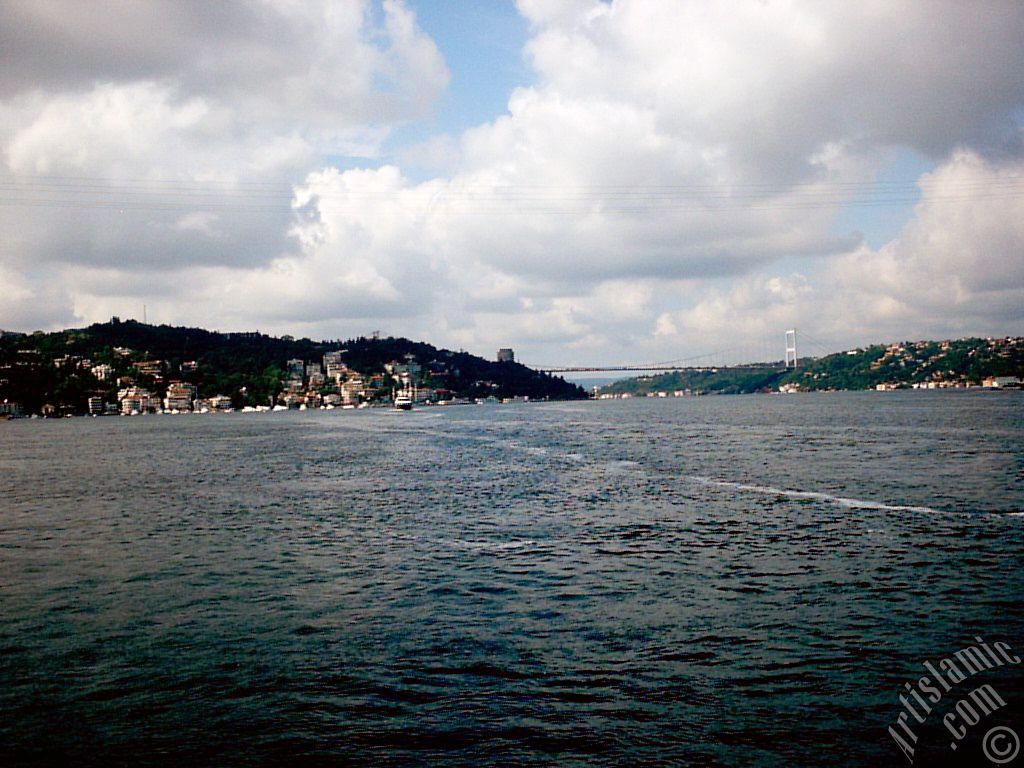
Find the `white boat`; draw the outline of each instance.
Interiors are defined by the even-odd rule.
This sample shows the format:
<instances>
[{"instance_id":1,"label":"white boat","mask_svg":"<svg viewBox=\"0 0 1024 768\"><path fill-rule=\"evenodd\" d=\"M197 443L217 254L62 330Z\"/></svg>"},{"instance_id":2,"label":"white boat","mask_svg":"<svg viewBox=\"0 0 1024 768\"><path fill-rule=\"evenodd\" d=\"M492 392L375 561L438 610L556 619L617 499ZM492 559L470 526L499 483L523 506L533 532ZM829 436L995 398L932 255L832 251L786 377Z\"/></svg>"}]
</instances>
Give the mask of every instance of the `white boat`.
<instances>
[{"instance_id":1,"label":"white boat","mask_svg":"<svg viewBox=\"0 0 1024 768\"><path fill-rule=\"evenodd\" d=\"M411 410L416 399L416 389L414 385L408 384L395 393L394 405L397 409L404 410Z\"/></svg>"}]
</instances>

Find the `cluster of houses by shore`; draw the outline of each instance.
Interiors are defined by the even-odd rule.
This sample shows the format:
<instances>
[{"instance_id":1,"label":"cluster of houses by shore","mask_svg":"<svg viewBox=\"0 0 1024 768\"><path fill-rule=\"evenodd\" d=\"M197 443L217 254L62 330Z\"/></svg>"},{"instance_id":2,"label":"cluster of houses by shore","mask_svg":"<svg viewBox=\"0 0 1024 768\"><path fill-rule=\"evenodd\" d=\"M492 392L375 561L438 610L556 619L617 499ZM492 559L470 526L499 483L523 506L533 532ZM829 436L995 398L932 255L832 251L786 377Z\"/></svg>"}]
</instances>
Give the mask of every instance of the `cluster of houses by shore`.
<instances>
[{"instance_id":1,"label":"cluster of houses by shore","mask_svg":"<svg viewBox=\"0 0 1024 768\"><path fill-rule=\"evenodd\" d=\"M886 382L880 383L875 386L876 391L895 391L901 389L951 389L970 388L980 386L966 381L955 381L942 380L936 381L906 383L902 382ZM980 385L982 388L995 389L1005 389L1020 388L1022 383L1020 378L1012 376L991 376L983 379Z\"/></svg>"},{"instance_id":2,"label":"cluster of houses by shore","mask_svg":"<svg viewBox=\"0 0 1024 768\"><path fill-rule=\"evenodd\" d=\"M1013 389L1022 387L1022 382L1020 378L1011 376L994 376L983 379L979 385L962 379L954 380L937 380L922 382L882 382L875 385L874 391L885 392L911 389L916 390L956 389L982 388L991 389ZM790 394L805 391L799 383L788 383L778 386L779 393Z\"/></svg>"},{"instance_id":3,"label":"cluster of houses by shore","mask_svg":"<svg viewBox=\"0 0 1024 768\"><path fill-rule=\"evenodd\" d=\"M242 387L231 396L224 394L206 395L199 389L218 377L203 376L202 364L195 361L174 362L144 358L132 349L115 346L107 362L97 363L81 356L67 355L51 360L54 370L83 382L78 406L45 402L31 416L56 417L86 413L90 416L235 412L250 412L320 409L351 409L377 406L448 405L470 403L530 401L529 396L497 397L498 385L491 381L475 381L474 390L486 393L471 400L457 396L459 369L439 357L422 364L413 353L384 364L375 374L352 369L344 360L345 350L329 351L319 360L289 359L283 368L268 369L267 387L258 392ZM0 401L0 418L15 418L28 415L20 402ZM39 354L28 350L19 353L26 359L15 364L42 371L43 363ZM514 362L512 349L501 349L498 354L498 362Z\"/></svg>"},{"instance_id":4,"label":"cluster of houses by shore","mask_svg":"<svg viewBox=\"0 0 1024 768\"><path fill-rule=\"evenodd\" d=\"M381 401L388 403L394 392L405 392L422 400L446 394L445 390L418 389L424 378L424 369L412 356L386 364L383 371L367 376L346 366L341 350L324 354L322 361L288 360L282 386L273 398L264 403L247 403L245 388L240 393L243 404L224 394L201 396L196 385L185 379L198 370L196 361L187 361L176 367L177 377L167 376L168 364L160 360L141 360L130 363L129 373L117 375L114 366L68 355L53 360L54 368L76 370L95 377L98 393L105 387L112 393L116 386L116 396L97 394L87 399L88 415L138 415L150 413L208 413L232 411L237 407L245 411L261 411L318 408L354 408ZM25 415L20 403L5 401L0 404L0 417L17 417ZM56 405L47 403L42 406L40 416L69 415ZM129 348L115 348L115 354L128 358L134 354Z\"/></svg>"}]
</instances>

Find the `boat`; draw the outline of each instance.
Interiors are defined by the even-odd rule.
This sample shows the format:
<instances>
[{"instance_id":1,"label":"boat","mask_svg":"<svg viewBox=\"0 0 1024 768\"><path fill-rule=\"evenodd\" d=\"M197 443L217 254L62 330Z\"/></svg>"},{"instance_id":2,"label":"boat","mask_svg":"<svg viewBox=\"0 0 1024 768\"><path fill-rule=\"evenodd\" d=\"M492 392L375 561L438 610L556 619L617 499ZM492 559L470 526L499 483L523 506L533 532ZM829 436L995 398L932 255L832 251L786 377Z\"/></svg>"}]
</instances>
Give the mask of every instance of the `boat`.
<instances>
[{"instance_id":1,"label":"boat","mask_svg":"<svg viewBox=\"0 0 1024 768\"><path fill-rule=\"evenodd\" d=\"M411 410L416 397L416 391L414 386L407 384L395 393L394 402L395 409L403 410Z\"/></svg>"}]
</instances>

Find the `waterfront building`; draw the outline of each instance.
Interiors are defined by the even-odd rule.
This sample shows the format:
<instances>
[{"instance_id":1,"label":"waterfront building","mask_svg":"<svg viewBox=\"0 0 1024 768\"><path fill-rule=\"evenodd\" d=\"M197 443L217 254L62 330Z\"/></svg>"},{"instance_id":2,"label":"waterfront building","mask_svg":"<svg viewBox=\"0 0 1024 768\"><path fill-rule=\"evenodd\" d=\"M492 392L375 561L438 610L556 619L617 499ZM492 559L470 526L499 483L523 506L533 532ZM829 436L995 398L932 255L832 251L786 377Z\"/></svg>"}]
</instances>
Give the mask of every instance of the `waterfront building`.
<instances>
[{"instance_id":1,"label":"waterfront building","mask_svg":"<svg viewBox=\"0 0 1024 768\"><path fill-rule=\"evenodd\" d=\"M232 410L232 402L230 397L225 395L215 395L209 399L210 409L220 411L228 411Z\"/></svg>"},{"instance_id":2,"label":"waterfront building","mask_svg":"<svg viewBox=\"0 0 1024 768\"><path fill-rule=\"evenodd\" d=\"M128 415L135 413L140 414L149 412L156 409L159 401L146 389L132 386L124 390L119 391L118 395L121 406L121 413Z\"/></svg>"},{"instance_id":3,"label":"waterfront building","mask_svg":"<svg viewBox=\"0 0 1024 768\"><path fill-rule=\"evenodd\" d=\"M190 383L176 382L172 382L168 388L164 404L166 410L189 411L193 410L193 403L196 398L197 392L196 386Z\"/></svg>"},{"instance_id":4,"label":"waterfront building","mask_svg":"<svg viewBox=\"0 0 1024 768\"><path fill-rule=\"evenodd\" d=\"M1019 387L1022 381L1017 377L1013 376L991 376L983 380L982 385L987 388L996 388Z\"/></svg>"},{"instance_id":5,"label":"waterfront building","mask_svg":"<svg viewBox=\"0 0 1024 768\"><path fill-rule=\"evenodd\" d=\"M23 410L20 403L4 399L0 405L0 416L5 417L18 417L23 416Z\"/></svg>"},{"instance_id":6,"label":"waterfront building","mask_svg":"<svg viewBox=\"0 0 1024 768\"><path fill-rule=\"evenodd\" d=\"M356 404L364 394L365 386L362 377L356 374L342 383L339 388L343 404Z\"/></svg>"}]
</instances>

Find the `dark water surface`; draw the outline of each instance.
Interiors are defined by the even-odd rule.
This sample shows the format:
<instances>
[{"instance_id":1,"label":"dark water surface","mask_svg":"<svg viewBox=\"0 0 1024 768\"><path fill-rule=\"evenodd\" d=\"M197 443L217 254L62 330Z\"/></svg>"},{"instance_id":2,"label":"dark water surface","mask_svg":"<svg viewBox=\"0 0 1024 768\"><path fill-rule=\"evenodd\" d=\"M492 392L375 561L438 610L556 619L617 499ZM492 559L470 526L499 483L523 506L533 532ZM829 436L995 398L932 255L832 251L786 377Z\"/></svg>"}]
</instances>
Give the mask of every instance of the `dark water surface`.
<instances>
[{"instance_id":1,"label":"dark water surface","mask_svg":"<svg viewBox=\"0 0 1024 768\"><path fill-rule=\"evenodd\" d=\"M979 636L1024 652L1024 393L909 392L730 397L429 409L24 421L0 424L0 764L97 765L764 765L909 765L886 730L899 715L902 684ZM954 753L938 715L922 728L916 764L986 765L976 747L987 720ZM986 673L1009 706L992 717L1024 731L1022 664ZM974 686L967 681L943 699L942 712Z\"/></svg>"}]
</instances>

